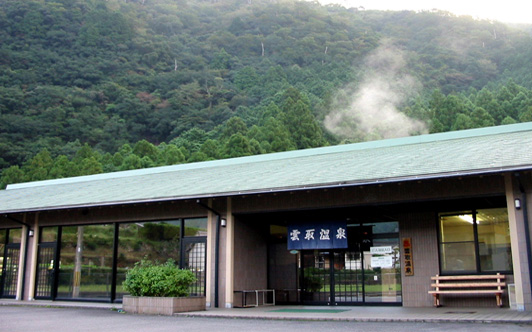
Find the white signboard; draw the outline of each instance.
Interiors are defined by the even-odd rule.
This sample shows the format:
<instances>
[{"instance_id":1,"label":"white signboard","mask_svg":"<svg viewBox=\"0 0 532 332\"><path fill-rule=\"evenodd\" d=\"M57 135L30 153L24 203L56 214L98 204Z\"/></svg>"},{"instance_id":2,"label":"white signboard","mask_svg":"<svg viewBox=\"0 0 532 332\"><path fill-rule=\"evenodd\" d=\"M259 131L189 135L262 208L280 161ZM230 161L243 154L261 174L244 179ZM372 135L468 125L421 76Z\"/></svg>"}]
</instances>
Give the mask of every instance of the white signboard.
<instances>
[{"instance_id":1,"label":"white signboard","mask_svg":"<svg viewBox=\"0 0 532 332\"><path fill-rule=\"evenodd\" d=\"M380 247L371 247L370 249L370 253L373 254L386 254L393 253L393 250L391 246L382 246Z\"/></svg>"},{"instance_id":2,"label":"white signboard","mask_svg":"<svg viewBox=\"0 0 532 332\"><path fill-rule=\"evenodd\" d=\"M378 257L371 257L371 267L374 268L392 268L393 266L393 260L391 256L382 256Z\"/></svg>"}]
</instances>

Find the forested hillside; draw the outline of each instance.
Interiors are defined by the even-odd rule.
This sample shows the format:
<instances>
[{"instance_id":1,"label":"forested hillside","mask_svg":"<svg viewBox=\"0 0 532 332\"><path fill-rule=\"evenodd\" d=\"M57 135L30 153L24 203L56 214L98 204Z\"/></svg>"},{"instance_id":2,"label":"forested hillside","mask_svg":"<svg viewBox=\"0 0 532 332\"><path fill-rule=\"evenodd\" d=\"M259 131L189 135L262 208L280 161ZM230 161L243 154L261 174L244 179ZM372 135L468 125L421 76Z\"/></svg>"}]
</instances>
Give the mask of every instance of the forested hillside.
<instances>
[{"instance_id":1,"label":"forested hillside","mask_svg":"<svg viewBox=\"0 0 532 332\"><path fill-rule=\"evenodd\" d=\"M0 0L0 187L12 183L241 156L408 135L532 121L532 43L530 26L510 27L498 22L481 21L444 12L388 12L320 5L316 2L256 0Z\"/></svg>"}]
</instances>

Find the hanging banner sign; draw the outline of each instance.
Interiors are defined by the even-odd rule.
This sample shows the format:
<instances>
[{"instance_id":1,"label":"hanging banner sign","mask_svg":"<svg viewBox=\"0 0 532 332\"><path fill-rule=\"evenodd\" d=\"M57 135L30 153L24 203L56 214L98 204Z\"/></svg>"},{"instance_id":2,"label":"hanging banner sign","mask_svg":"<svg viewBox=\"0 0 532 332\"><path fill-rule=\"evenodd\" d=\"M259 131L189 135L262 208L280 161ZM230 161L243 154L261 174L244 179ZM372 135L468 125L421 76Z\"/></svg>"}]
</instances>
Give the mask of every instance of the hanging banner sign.
<instances>
[{"instance_id":1,"label":"hanging banner sign","mask_svg":"<svg viewBox=\"0 0 532 332\"><path fill-rule=\"evenodd\" d=\"M335 249L346 248L348 247L347 238L347 227L345 222L328 222L326 223L313 223L292 225L288 227L288 234L287 238L288 246L288 250L317 249Z\"/></svg>"},{"instance_id":2,"label":"hanging banner sign","mask_svg":"<svg viewBox=\"0 0 532 332\"><path fill-rule=\"evenodd\" d=\"M403 238L404 263L404 272L405 276L413 276L414 274L413 258L412 253L412 245L411 238Z\"/></svg>"}]
</instances>

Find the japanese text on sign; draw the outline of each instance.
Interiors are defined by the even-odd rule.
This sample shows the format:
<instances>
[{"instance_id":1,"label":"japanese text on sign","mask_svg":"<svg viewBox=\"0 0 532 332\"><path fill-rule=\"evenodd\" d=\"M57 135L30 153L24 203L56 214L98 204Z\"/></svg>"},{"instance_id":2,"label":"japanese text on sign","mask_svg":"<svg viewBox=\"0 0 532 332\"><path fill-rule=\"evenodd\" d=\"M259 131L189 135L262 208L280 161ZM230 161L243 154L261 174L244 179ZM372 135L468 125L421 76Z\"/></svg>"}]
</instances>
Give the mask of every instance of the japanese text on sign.
<instances>
[{"instance_id":1,"label":"japanese text on sign","mask_svg":"<svg viewBox=\"0 0 532 332\"><path fill-rule=\"evenodd\" d=\"M413 260L412 253L412 247L411 238L403 238L404 263L404 272L405 276L413 276L414 274Z\"/></svg>"},{"instance_id":2,"label":"japanese text on sign","mask_svg":"<svg viewBox=\"0 0 532 332\"><path fill-rule=\"evenodd\" d=\"M346 223L338 222L330 222L332 223L312 224L304 224L292 225L288 227L288 250L313 249L323 249L346 248L348 247L347 238L347 230Z\"/></svg>"}]
</instances>

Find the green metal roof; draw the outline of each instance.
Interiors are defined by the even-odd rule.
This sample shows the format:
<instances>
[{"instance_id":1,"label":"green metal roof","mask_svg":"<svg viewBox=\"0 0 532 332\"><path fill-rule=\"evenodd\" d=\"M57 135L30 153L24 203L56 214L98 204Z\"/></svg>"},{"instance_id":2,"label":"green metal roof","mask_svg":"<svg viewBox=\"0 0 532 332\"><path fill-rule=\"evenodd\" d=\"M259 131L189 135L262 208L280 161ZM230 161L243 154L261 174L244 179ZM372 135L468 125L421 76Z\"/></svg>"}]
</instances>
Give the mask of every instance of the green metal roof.
<instances>
[{"instance_id":1,"label":"green metal roof","mask_svg":"<svg viewBox=\"0 0 532 332\"><path fill-rule=\"evenodd\" d=\"M10 213L127 203L199 198L328 187L401 181L532 169L532 123L519 124L393 139L253 156L95 175L10 185L6 190L0 191L0 213Z\"/></svg>"}]
</instances>

